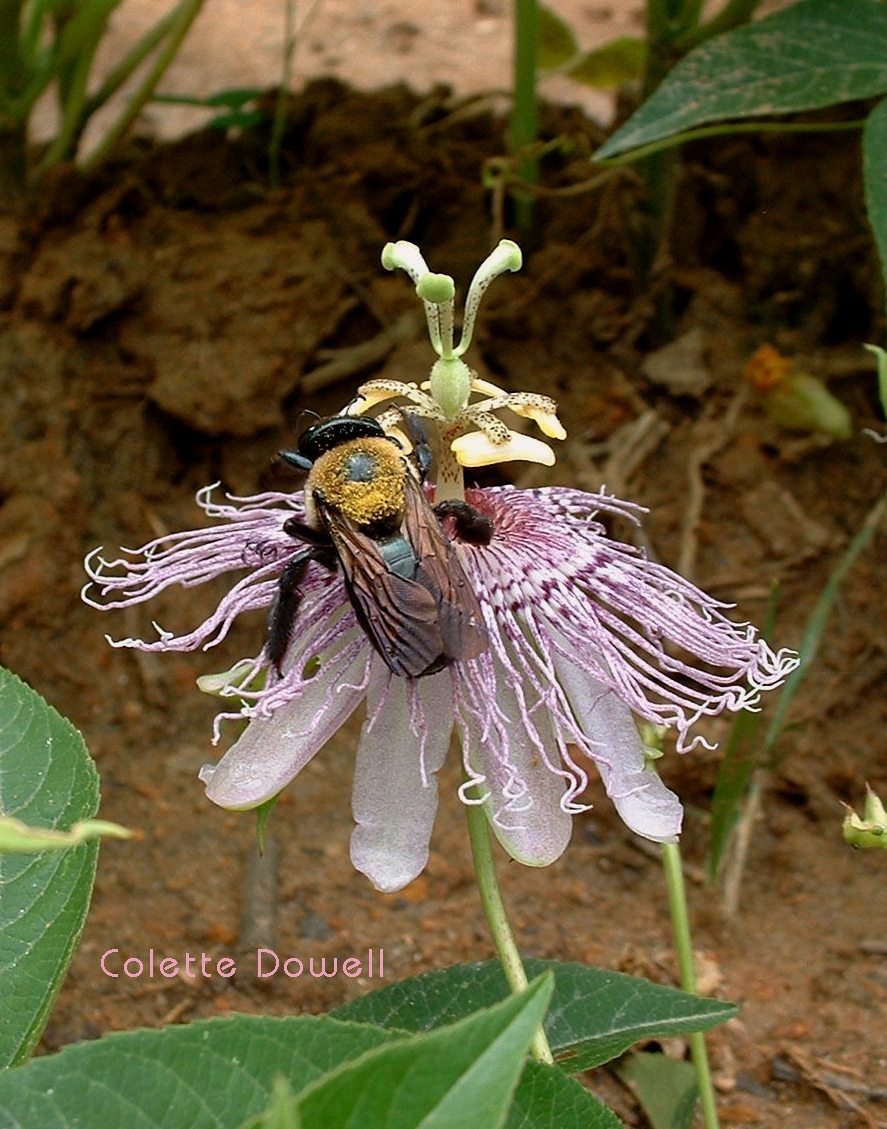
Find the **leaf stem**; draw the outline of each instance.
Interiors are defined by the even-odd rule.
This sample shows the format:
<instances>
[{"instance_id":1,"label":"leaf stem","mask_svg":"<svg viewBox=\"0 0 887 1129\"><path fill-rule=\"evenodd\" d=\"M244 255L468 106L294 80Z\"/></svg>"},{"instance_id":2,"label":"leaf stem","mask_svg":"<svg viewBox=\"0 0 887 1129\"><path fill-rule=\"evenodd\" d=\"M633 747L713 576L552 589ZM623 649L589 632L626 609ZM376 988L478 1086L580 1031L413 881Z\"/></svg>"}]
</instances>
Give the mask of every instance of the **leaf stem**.
<instances>
[{"instance_id":1,"label":"leaf stem","mask_svg":"<svg viewBox=\"0 0 887 1129\"><path fill-rule=\"evenodd\" d=\"M662 854L675 947L682 989L689 993L696 994L696 981L691 934L679 844L675 843L662 845ZM720 1129L714 1092L704 1035L702 1032L694 1032L688 1036L703 1116L706 1129Z\"/></svg>"},{"instance_id":2,"label":"leaf stem","mask_svg":"<svg viewBox=\"0 0 887 1129\"><path fill-rule=\"evenodd\" d=\"M516 994L527 988L528 980L511 928L497 879L492 851L490 830L482 804L466 804L467 819L472 856L480 899L495 947L511 992ZM531 1052L536 1061L553 1065L554 1059L544 1031L541 1025L531 1045Z\"/></svg>"}]
</instances>

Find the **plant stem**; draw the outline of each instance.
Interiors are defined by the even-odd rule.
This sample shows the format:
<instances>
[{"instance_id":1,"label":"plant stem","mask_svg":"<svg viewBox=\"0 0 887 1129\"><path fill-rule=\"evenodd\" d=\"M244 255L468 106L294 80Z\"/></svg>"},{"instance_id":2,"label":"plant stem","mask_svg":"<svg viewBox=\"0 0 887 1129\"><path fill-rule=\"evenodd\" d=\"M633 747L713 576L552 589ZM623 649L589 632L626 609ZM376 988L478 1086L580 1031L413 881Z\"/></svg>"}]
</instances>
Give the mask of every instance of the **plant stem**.
<instances>
[{"instance_id":1,"label":"plant stem","mask_svg":"<svg viewBox=\"0 0 887 1129\"><path fill-rule=\"evenodd\" d=\"M510 989L515 994L527 988L528 979L515 941L497 879L492 851L490 831L485 813L481 804L467 804L466 809L472 856L479 894L491 935ZM554 1059L544 1031L540 1026L531 1046L531 1052L536 1060L542 1063L553 1064Z\"/></svg>"},{"instance_id":2,"label":"plant stem","mask_svg":"<svg viewBox=\"0 0 887 1129\"><path fill-rule=\"evenodd\" d=\"M281 170L282 148L287 119L289 92L296 46L295 13L295 0L286 0L284 7L284 42L281 75L276 100L268 152L269 166L269 184L272 189L279 189L281 181Z\"/></svg>"},{"instance_id":3,"label":"plant stem","mask_svg":"<svg viewBox=\"0 0 887 1129\"><path fill-rule=\"evenodd\" d=\"M518 156L518 177L527 184L534 184L539 176L535 158L524 155L532 149L538 134L538 109L536 81L538 42L538 11L537 0L514 0L513 102L509 126L509 146L513 154ZM534 196L525 189L519 188L513 191L516 225L523 236L530 236L534 223Z\"/></svg>"},{"instance_id":4,"label":"plant stem","mask_svg":"<svg viewBox=\"0 0 887 1129\"><path fill-rule=\"evenodd\" d=\"M708 39L750 22L761 0L728 0L724 7L706 23L700 24L698 17L694 23L686 23L676 42L682 53L686 53L694 47Z\"/></svg>"},{"instance_id":5,"label":"plant stem","mask_svg":"<svg viewBox=\"0 0 887 1129\"><path fill-rule=\"evenodd\" d=\"M662 845L662 853L677 960L682 987L686 992L696 994L696 982L691 935L681 860L680 849L677 843ZM693 1032L689 1037L692 1060L695 1069L701 1107L706 1129L720 1129L713 1086L704 1036L703 1032Z\"/></svg>"},{"instance_id":6,"label":"plant stem","mask_svg":"<svg viewBox=\"0 0 887 1129\"><path fill-rule=\"evenodd\" d=\"M27 133L25 124L13 123L0 123L0 212L18 207L24 198L27 178Z\"/></svg>"}]
</instances>

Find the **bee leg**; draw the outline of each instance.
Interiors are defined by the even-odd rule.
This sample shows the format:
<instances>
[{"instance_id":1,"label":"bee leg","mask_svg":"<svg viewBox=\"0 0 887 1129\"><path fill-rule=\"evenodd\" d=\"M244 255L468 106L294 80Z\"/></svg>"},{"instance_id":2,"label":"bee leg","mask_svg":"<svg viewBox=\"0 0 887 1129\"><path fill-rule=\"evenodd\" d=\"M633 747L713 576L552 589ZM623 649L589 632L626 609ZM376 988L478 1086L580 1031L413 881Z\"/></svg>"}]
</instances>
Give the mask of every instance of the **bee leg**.
<instances>
[{"instance_id":1,"label":"bee leg","mask_svg":"<svg viewBox=\"0 0 887 1129\"><path fill-rule=\"evenodd\" d=\"M312 555L312 549L307 549L292 558L284 568L278 581L277 593L269 611L266 628L266 653L271 664L281 676L281 664L290 640L295 619L301 599L300 587Z\"/></svg>"},{"instance_id":2,"label":"bee leg","mask_svg":"<svg viewBox=\"0 0 887 1129\"><path fill-rule=\"evenodd\" d=\"M433 454L431 446L426 439L419 438L415 440L414 451L414 455L419 473L420 482L424 484L429 476L433 463Z\"/></svg>"},{"instance_id":3,"label":"bee leg","mask_svg":"<svg viewBox=\"0 0 887 1129\"><path fill-rule=\"evenodd\" d=\"M283 528L293 536L305 540L311 540L311 544L291 558L284 567L278 581L278 591L269 611L266 629L266 652L271 665L282 675L281 665L292 635L292 630L301 600L301 586L309 563L313 560L334 571L336 565L335 551L325 536L312 528L291 518Z\"/></svg>"},{"instance_id":4,"label":"bee leg","mask_svg":"<svg viewBox=\"0 0 887 1129\"><path fill-rule=\"evenodd\" d=\"M465 501L452 499L443 501L432 507L439 520L446 517L454 518L456 531L460 539L471 544L488 545L493 537L493 524L490 518L482 514Z\"/></svg>"},{"instance_id":5,"label":"bee leg","mask_svg":"<svg viewBox=\"0 0 887 1129\"><path fill-rule=\"evenodd\" d=\"M294 538L319 549L329 549L332 558L334 551L329 536L324 531L319 530L296 518L290 518L284 524L283 528L286 533ZM316 559L321 560L320 555Z\"/></svg>"},{"instance_id":6,"label":"bee leg","mask_svg":"<svg viewBox=\"0 0 887 1129\"><path fill-rule=\"evenodd\" d=\"M404 426L413 448L413 458L420 483L424 485L430 474L434 461L434 453L428 434L428 429L424 420L419 416L405 408L398 408L403 421Z\"/></svg>"},{"instance_id":7,"label":"bee leg","mask_svg":"<svg viewBox=\"0 0 887 1129\"><path fill-rule=\"evenodd\" d=\"M277 453L277 458L298 470L304 472L309 472L312 466L312 462L303 455L297 452L286 450L282 450Z\"/></svg>"}]
</instances>

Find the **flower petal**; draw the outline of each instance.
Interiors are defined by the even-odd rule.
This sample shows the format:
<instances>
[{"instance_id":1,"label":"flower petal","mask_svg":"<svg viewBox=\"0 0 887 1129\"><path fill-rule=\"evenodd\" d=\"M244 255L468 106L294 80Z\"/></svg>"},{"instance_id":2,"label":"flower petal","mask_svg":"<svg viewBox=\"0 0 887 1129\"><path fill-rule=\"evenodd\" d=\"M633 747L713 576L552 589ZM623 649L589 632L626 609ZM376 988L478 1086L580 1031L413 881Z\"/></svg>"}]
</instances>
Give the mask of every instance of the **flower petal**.
<instances>
[{"instance_id":1,"label":"flower petal","mask_svg":"<svg viewBox=\"0 0 887 1129\"><path fill-rule=\"evenodd\" d=\"M529 866L546 867L560 857L569 842L572 829L572 814L564 809L563 800L572 778L560 768L558 746L548 711L539 709L532 712L523 697L514 692L515 672L495 661L495 707L478 712L476 696L472 707L462 710L463 748L472 776L483 775L483 782L476 785L490 790L484 806L494 833L505 850L517 861ZM485 716L487 728L485 733L479 731Z\"/></svg>"},{"instance_id":2,"label":"flower petal","mask_svg":"<svg viewBox=\"0 0 887 1129\"><path fill-rule=\"evenodd\" d=\"M631 711L618 696L560 653L555 653L554 662L559 681L574 711L576 718L588 741L594 744L591 753L607 792L627 826L643 837L658 842L674 842L681 829L683 810L677 795L667 788L654 770L647 768L643 743Z\"/></svg>"},{"instance_id":3,"label":"flower petal","mask_svg":"<svg viewBox=\"0 0 887 1129\"><path fill-rule=\"evenodd\" d=\"M420 874L427 863L430 839L437 808L437 783L435 776L444 763L450 742L453 720L451 676L448 670L416 681L392 676L377 658L373 662L367 698L368 715L362 731L356 759L352 803L356 824L351 841L351 859L355 868L365 874L380 892L393 892L402 888Z\"/></svg>"},{"instance_id":4,"label":"flower petal","mask_svg":"<svg viewBox=\"0 0 887 1129\"><path fill-rule=\"evenodd\" d=\"M368 649L362 649L343 672L335 663L323 666L314 677L303 683L297 696L269 716L254 717L240 737L216 765L205 765L199 773L209 799L221 807L231 810L251 809L273 797L289 783L347 720L364 698L367 675Z\"/></svg>"},{"instance_id":5,"label":"flower petal","mask_svg":"<svg viewBox=\"0 0 887 1129\"><path fill-rule=\"evenodd\" d=\"M486 466L508 461L528 461L550 466L555 465L555 452L545 443L533 437L509 431L507 441L503 443L495 443L481 432L475 431L458 437L451 442L451 449L461 466L472 467Z\"/></svg>"}]
</instances>

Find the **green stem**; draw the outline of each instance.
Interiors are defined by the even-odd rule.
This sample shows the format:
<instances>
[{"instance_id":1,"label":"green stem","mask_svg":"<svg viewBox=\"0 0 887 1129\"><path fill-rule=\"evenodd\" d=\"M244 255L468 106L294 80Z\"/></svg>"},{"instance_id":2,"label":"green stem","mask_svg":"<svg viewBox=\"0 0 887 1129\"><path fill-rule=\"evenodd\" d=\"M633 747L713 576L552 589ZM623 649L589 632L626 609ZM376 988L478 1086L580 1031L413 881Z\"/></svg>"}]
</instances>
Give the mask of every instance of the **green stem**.
<instances>
[{"instance_id":1,"label":"green stem","mask_svg":"<svg viewBox=\"0 0 887 1129\"><path fill-rule=\"evenodd\" d=\"M720 12L703 25L698 20L693 24L685 24L685 29L676 40L676 45L682 53L686 53L694 47L708 39L750 22L761 0L729 0Z\"/></svg>"},{"instance_id":2,"label":"green stem","mask_svg":"<svg viewBox=\"0 0 887 1129\"><path fill-rule=\"evenodd\" d=\"M0 211L17 207L24 197L27 177L28 131L27 126L31 103L25 97L34 67L34 60L26 51L21 38L20 26L23 15L23 0L0 0Z\"/></svg>"},{"instance_id":3,"label":"green stem","mask_svg":"<svg viewBox=\"0 0 887 1129\"><path fill-rule=\"evenodd\" d=\"M675 29L692 30L698 26L704 5L704 0L682 0L675 14L674 23Z\"/></svg>"},{"instance_id":4,"label":"green stem","mask_svg":"<svg viewBox=\"0 0 887 1129\"><path fill-rule=\"evenodd\" d=\"M26 192L27 174L27 130L24 124L11 123L7 125L0 121L0 212L17 207L22 201Z\"/></svg>"},{"instance_id":5,"label":"green stem","mask_svg":"<svg viewBox=\"0 0 887 1129\"><path fill-rule=\"evenodd\" d=\"M677 843L663 844L662 853L677 960L682 988L689 993L696 994L696 980L691 935L681 860L680 849ZM719 1123L713 1086L704 1036L702 1032L694 1032L689 1037L692 1060L694 1065L703 1116L706 1129L718 1129Z\"/></svg>"},{"instance_id":6,"label":"green stem","mask_svg":"<svg viewBox=\"0 0 887 1129\"><path fill-rule=\"evenodd\" d=\"M648 0L646 10L645 30L646 48L646 60L642 84L641 97L644 102L660 84L676 60L673 52L672 43L675 34L673 5L667 0Z\"/></svg>"},{"instance_id":7,"label":"green stem","mask_svg":"<svg viewBox=\"0 0 887 1129\"><path fill-rule=\"evenodd\" d=\"M20 23L22 15L22 0L0 0L0 118L7 118L26 84L28 72L27 63L31 61L24 55L20 41Z\"/></svg>"},{"instance_id":8,"label":"green stem","mask_svg":"<svg viewBox=\"0 0 887 1129\"><path fill-rule=\"evenodd\" d=\"M269 184L272 189L280 188L282 171L282 149L287 119L289 92L296 44L295 21L295 0L286 0L284 7L284 41L281 77L277 93L268 152L269 166Z\"/></svg>"},{"instance_id":9,"label":"green stem","mask_svg":"<svg viewBox=\"0 0 887 1129\"><path fill-rule=\"evenodd\" d=\"M647 0L645 11L645 38L648 44L655 43L667 37L670 26L670 9L667 0Z\"/></svg>"},{"instance_id":10,"label":"green stem","mask_svg":"<svg viewBox=\"0 0 887 1129\"><path fill-rule=\"evenodd\" d=\"M528 979L511 928L495 871L489 826L481 804L467 804L466 808L471 850L480 898L495 947L504 971L510 990L518 994L528 986ZM544 1031L540 1026L531 1046L531 1052L536 1060L542 1063L553 1064L554 1059Z\"/></svg>"},{"instance_id":11,"label":"green stem","mask_svg":"<svg viewBox=\"0 0 887 1129\"><path fill-rule=\"evenodd\" d=\"M538 137L538 106L536 80L538 41L538 0L515 0L514 17L513 103L509 126L509 144L512 154L518 155L518 177L531 186L538 179L538 167L535 158L526 155L532 148ZM530 236L534 221L534 197L532 192L519 188L513 191L516 224L522 235Z\"/></svg>"}]
</instances>

